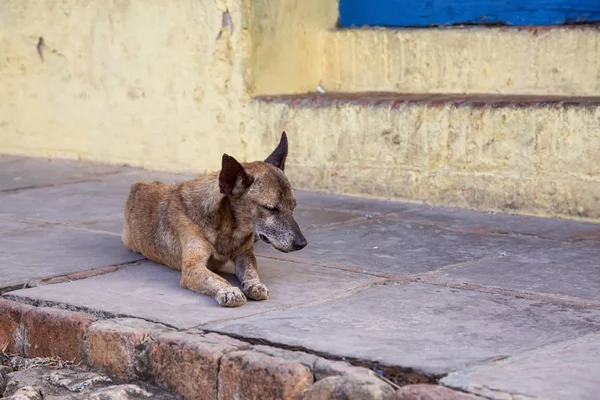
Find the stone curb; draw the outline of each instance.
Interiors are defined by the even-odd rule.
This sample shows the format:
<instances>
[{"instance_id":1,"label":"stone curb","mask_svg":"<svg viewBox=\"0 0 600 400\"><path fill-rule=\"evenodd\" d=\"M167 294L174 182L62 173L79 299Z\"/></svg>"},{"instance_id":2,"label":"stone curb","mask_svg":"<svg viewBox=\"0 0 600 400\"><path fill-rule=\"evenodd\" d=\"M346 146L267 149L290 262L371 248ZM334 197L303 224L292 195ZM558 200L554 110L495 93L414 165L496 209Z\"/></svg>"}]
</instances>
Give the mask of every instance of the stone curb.
<instances>
[{"instance_id":1,"label":"stone curb","mask_svg":"<svg viewBox=\"0 0 600 400\"><path fill-rule=\"evenodd\" d=\"M163 325L133 318L119 318L100 320L90 314L45 307L37 307L9 300L0 299L0 344L9 342L8 352L28 357L46 357L55 356L101 368L121 379L141 379L155 382L184 399L243 399L291 399L308 400L337 398L384 399L472 399L476 397L433 385L408 385L395 392L392 386L381 379L371 370L340 361L333 361L302 352L251 344L223 335L196 330L180 332Z\"/></svg>"}]
</instances>

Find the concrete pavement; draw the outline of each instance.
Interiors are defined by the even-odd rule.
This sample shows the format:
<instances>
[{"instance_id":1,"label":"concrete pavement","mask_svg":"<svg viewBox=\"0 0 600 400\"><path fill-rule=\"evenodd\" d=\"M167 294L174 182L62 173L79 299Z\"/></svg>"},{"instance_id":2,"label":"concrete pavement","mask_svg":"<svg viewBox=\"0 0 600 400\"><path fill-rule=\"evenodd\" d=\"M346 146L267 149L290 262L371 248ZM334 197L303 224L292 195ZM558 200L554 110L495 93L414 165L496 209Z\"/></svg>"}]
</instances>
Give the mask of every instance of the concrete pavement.
<instances>
[{"instance_id":1,"label":"concrete pavement","mask_svg":"<svg viewBox=\"0 0 600 400\"><path fill-rule=\"evenodd\" d=\"M125 250L120 241L122 210L130 184L137 180L177 180L185 177L170 174L70 162L1 157L0 166L0 292L6 298L32 304L86 311L105 318L118 316L137 317L183 331L197 329L282 348L300 349L328 358L349 360L373 369L396 383L409 374L488 398L597 399L600 384L600 224L489 213L303 192L297 192L297 219L310 244L298 253L280 254L262 243L256 244L262 280L272 293L266 302L250 302L237 309L220 308L213 299L179 288L179 274ZM237 285L233 274L223 275Z\"/></svg>"}]
</instances>

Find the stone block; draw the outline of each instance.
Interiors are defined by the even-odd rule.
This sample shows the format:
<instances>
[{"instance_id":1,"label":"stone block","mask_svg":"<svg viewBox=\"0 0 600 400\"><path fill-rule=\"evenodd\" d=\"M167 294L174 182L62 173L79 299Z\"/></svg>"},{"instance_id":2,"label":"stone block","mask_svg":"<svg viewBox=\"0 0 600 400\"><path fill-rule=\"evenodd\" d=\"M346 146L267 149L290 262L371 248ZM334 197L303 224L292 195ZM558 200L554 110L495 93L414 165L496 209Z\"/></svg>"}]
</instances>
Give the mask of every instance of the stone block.
<instances>
[{"instance_id":1,"label":"stone block","mask_svg":"<svg viewBox=\"0 0 600 400\"><path fill-rule=\"evenodd\" d=\"M419 384L415 385L411 385L405 386L396 391L392 400L474 400L481 399L480 397L456 391L440 386L424 384Z\"/></svg>"},{"instance_id":2,"label":"stone block","mask_svg":"<svg viewBox=\"0 0 600 400\"><path fill-rule=\"evenodd\" d=\"M392 396L394 392L391 386L375 376L361 374L354 376L349 375L341 376L331 376L318 381L307 390L302 397L302 400L341 399L381 400L388 399Z\"/></svg>"},{"instance_id":3,"label":"stone block","mask_svg":"<svg viewBox=\"0 0 600 400\"><path fill-rule=\"evenodd\" d=\"M8 343L7 351L12 354L21 354L23 350L23 331L20 327L23 319L27 312L34 308L31 306L7 300L0 299L0 347Z\"/></svg>"},{"instance_id":4,"label":"stone block","mask_svg":"<svg viewBox=\"0 0 600 400\"><path fill-rule=\"evenodd\" d=\"M217 398L218 386L219 364L223 356L229 352L247 347L246 343L217 334L195 335L179 332L161 334L151 344L150 357L153 377L167 389L186 400L213 400Z\"/></svg>"},{"instance_id":5,"label":"stone block","mask_svg":"<svg viewBox=\"0 0 600 400\"><path fill-rule=\"evenodd\" d=\"M87 327L97 319L94 316L83 313L50 308L34 308L26 314L23 322L25 329L27 343L25 343L25 355L28 357L59 357L64 360L71 360L80 361L85 359L83 339Z\"/></svg>"},{"instance_id":6,"label":"stone block","mask_svg":"<svg viewBox=\"0 0 600 400\"><path fill-rule=\"evenodd\" d=\"M92 365L102 368L121 378L147 377L150 372L149 351L152 334L168 331L167 327L138 319L124 318L122 319L111 319L96 322L89 327L86 337L89 344L90 358Z\"/></svg>"},{"instance_id":7,"label":"stone block","mask_svg":"<svg viewBox=\"0 0 600 400\"><path fill-rule=\"evenodd\" d=\"M314 379L311 370L301 363L288 361L281 358L266 355L251 351L237 351L223 357L219 374L219 387L218 400L225 400L243 399L252 400L262 400L299 399L305 390L312 384Z\"/></svg>"}]
</instances>

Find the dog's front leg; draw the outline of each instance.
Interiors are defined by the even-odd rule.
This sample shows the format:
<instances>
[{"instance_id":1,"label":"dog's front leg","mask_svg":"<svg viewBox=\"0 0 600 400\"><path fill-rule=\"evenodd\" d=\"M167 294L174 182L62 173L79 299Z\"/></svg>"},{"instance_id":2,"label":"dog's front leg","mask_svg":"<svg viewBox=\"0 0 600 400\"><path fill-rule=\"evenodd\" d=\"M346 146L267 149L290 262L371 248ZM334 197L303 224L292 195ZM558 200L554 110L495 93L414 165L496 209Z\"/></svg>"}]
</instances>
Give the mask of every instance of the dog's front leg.
<instances>
[{"instance_id":1,"label":"dog's front leg","mask_svg":"<svg viewBox=\"0 0 600 400\"><path fill-rule=\"evenodd\" d=\"M242 290L246 296L254 300L264 300L268 299L269 292L265 285L261 283L259 278L256 259L252 250L249 249L238 256L235 260L235 272L242 286Z\"/></svg>"},{"instance_id":2,"label":"dog's front leg","mask_svg":"<svg viewBox=\"0 0 600 400\"><path fill-rule=\"evenodd\" d=\"M232 287L227 281L207 268L207 263L210 257L210 245L201 242L190 243L184 248L183 255L181 286L209 296L214 297L221 306L230 307L235 307L243 305L246 301L246 298L240 289L236 287Z\"/></svg>"}]
</instances>

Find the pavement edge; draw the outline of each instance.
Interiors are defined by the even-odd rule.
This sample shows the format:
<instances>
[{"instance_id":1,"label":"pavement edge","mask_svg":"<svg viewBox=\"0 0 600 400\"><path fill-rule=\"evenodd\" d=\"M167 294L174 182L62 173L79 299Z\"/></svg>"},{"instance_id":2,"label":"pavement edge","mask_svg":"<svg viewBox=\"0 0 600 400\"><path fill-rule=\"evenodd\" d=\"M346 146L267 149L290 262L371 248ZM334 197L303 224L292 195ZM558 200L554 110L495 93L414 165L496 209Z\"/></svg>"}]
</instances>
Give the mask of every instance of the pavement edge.
<instances>
[{"instance_id":1,"label":"pavement edge","mask_svg":"<svg viewBox=\"0 0 600 400\"><path fill-rule=\"evenodd\" d=\"M478 397L432 384L417 383L397 388L392 382L387 382L371 370L342 361L331 360L304 352L282 349L270 346L253 344L227 336L198 330L178 331L164 325L135 318L99 319L90 314L48 307L38 307L0 298L0 344L9 342L8 353L29 357L58 357L100 368L121 379L139 379L154 382L184 399L293 399L310 400L336 398L343 394L344 398L409 400L414 399L445 399L466 400Z\"/></svg>"}]
</instances>

